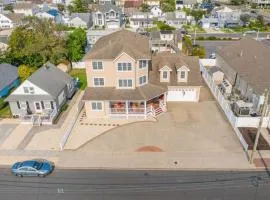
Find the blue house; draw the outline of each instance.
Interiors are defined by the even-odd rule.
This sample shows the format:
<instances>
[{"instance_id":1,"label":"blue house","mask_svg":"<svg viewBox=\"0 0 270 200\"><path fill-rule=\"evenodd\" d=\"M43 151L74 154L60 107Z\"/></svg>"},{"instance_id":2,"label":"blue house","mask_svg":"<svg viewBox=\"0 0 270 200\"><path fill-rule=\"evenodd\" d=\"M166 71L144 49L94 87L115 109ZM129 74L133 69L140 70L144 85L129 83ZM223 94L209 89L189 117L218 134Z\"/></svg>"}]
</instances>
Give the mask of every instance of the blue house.
<instances>
[{"instance_id":1,"label":"blue house","mask_svg":"<svg viewBox=\"0 0 270 200\"><path fill-rule=\"evenodd\" d=\"M0 63L0 98L3 97L7 96L12 88L16 87L19 85L18 68L12 65L6 63L2 63L1 65Z\"/></svg>"}]
</instances>

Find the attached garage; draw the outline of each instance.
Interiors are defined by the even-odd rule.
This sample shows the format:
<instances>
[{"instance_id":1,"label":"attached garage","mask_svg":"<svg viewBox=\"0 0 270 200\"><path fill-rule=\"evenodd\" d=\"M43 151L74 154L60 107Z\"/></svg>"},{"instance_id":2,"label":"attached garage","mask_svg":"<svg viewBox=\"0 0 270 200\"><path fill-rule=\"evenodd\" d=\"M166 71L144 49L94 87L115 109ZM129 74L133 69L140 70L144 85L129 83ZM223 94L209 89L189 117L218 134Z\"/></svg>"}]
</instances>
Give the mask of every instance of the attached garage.
<instances>
[{"instance_id":1,"label":"attached garage","mask_svg":"<svg viewBox=\"0 0 270 200\"><path fill-rule=\"evenodd\" d=\"M111 22L107 22L107 28L112 29L116 29L120 27L119 24L119 22L115 21L109 21Z\"/></svg>"},{"instance_id":2,"label":"attached garage","mask_svg":"<svg viewBox=\"0 0 270 200\"><path fill-rule=\"evenodd\" d=\"M197 88L169 88L167 96L167 101L170 102L196 102L198 101L199 89Z\"/></svg>"}]
</instances>

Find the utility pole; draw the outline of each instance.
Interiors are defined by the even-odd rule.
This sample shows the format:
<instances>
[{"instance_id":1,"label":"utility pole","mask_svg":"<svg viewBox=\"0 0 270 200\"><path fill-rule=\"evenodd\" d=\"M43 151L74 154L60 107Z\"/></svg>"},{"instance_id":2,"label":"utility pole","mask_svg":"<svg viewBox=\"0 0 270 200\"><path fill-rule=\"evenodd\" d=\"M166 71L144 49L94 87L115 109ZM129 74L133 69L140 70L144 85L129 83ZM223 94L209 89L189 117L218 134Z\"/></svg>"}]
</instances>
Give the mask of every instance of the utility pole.
<instances>
[{"instance_id":1,"label":"utility pole","mask_svg":"<svg viewBox=\"0 0 270 200\"><path fill-rule=\"evenodd\" d=\"M262 128L263 118L264 118L266 113L268 100L269 96L269 91L270 90L266 89L263 96L264 96L264 101L263 108L262 110L260 119L259 124L257 131L255 140L252 152L251 153L250 160L250 164L253 164L253 160L254 152L255 152L257 148L258 142L261 132Z\"/></svg>"},{"instance_id":2,"label":"utility pole","mask_svg":"<svg viewBox=\"0 0 270 200\"><path fill-rule=\"evenodd\" d=\"M196 43L196 26L195 28L195 32L194 36L193 45L197 44Z\"/></svg>"},{"instance_id":3,"label":"utility pole","mask_svg":"<svg viewBox=\"0 0 270 200\"><path fill-rule=\"evenodd\" d=\"M259 35L259 29L257 30L256 41L258 41Z\"/></svg>"}]
</instances>

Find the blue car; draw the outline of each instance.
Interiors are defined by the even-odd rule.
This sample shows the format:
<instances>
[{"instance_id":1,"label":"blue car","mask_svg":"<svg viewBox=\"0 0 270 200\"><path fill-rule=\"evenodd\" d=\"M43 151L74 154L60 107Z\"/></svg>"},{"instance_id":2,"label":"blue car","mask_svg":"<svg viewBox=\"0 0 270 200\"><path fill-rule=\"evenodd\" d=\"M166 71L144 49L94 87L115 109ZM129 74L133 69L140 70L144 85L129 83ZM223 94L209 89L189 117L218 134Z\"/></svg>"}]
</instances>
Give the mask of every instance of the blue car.
<instances>
[{"instance_id":1,"label":"blue car","mask_svg":"<svg viewBox=\"0 0 270 200\"><path fill-rule=\"evenodd\" d=\"M52 162L44 160L27 160L29 161L17 162L14 164L13 165L11 169L12 174L22 177L25 176L37 176L44 177L51 173L54 169L54 165Z\"/></svg>"}]
</instances>

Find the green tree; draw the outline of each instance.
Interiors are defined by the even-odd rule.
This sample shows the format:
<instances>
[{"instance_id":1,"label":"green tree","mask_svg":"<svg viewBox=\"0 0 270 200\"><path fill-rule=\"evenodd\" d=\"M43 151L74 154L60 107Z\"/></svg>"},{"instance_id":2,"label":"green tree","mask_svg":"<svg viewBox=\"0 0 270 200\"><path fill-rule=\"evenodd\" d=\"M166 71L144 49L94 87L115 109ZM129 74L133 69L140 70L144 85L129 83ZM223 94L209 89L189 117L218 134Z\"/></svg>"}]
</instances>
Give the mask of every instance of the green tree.
<instances>
[{"instance_id":1,"label":"green tree","mask_svg":"<svg viewBox=\"0 0 270 200\"><path fill-rule=\"evenodd\" d=\"M199 56L199 58L205 58L206 52L204 47L200 46L196 46L192 48L192 56Z\"/></svg>"},{"instance_id":2,"label":"green tree","mask_svg":"<svg viewBox=\"0 0 270 200\"><path fill-rule=\"evenodd\" d=\"M176 5L176 1L174 0L161 0L160 3L161 10L164 12L171 12L175 11L176 7L175 9Z\"/></svg>"},{"instance_id":3,"label":"green tree","mask_svg":"<svg viewBox=\"0 0 270 200\"><path fill-rule=\"evenodd\" d=\"M150 12L150 6L148 4L144 3L142 5L141 3L140 10L140 11L145 12Z\"/></svg>"},{"instance_id":4,"label":"green tree","mask_svg":"<svg viewBox=\"0 0 270 200\"><path fill-rule=\"evenodd\" d=\"M156 24L158 29L161 30L175 30L175 27L170 26L161 21L155 21L154 24Z\"/></svg>"},{"instance_id":5,"label":"green tree","mask_svg":"<svg viewBox=\"0 0 270 200\"><path fill-rule=\"evenodd\" d=\"M63 4L57 4L57 7L60 12L66 11L65 10L65 5Z\"/></svg>"},{"instance_id":6,"label":"green tree","mask_svg":"<svg viewBox=\"0 0 270 200\"><path fill-rule=\"evenodd\" d=\"M85 49L87 44L86 32L83 29L79 28L77 29L76 29L71 33L69 34L67 42L68 55L68 59L71 61L77 61L81 60L85 53Z\"/></svg>"},{"instance_id":7,"label":"green tree","mask_svg":"<svg viewBox=\"0 0 270 200\"><path fill-rule=\"evenodd\" d=\"M249 23L250 17L250 15L248 14L242 14L241 16L240 14L240 19L243 23L245 27L248 21Z\"/></svg>"},{"instance_id":8,"label":"green tree","mask_svg":"<svg viewBox=\"0 0 270 200\"><path fill-rule=\"evenodd\" d=\"M6 6L5 4L4 10L9 11L13 13L14 11L13 12L13 8L12 4L7 4Z\"/></svg>"},{"instance_id":9,"label":"green tree","mask_svg":"<svg viewBox=\"0 0 270 200\"><path fill-rule=\"evenodd\" d=\"M183 39L183 48L184 52L188 55L191 55L192 51L192 43L191 39L187 36L185 35Z\"/></svg>"},{"instance_id":10,"label":"green tree","mask_svg":"<svg viewBox=\"0 0 270 200\"><path fill-rule=\"evenodd\" d=\"M232 5L242 5L247 3L247 1L245 0L232 0L230 1Z\"/></svg>"},{"instance_id":11,"label":"green tree","mask_svg":"<svg viewBox=\"0 0 270 200\"><path fill-rule=\"evenodd\" d=\"M31 73L32 74L38 69L35 67L30 67L26 65L20 65L18 68L18 73L21 80L22 81L26 80L30 75L31 77Z\"/></svg>"},{"instance_id":12,"label":"green tree","mask_svg":"<svg viewBox=\"0 0 270 200\"><path fill-rule=\"evenodd\" d=\"M191 10L190 15L193 16L197 24L199 20L203 18L202 17L206 14L206 11L202 10Z\"/></svg>"},{"instance_id":13,"label":"green tree","mask_svg":"<svg viewBox=\"0 0 270 200\"><path fill-rule=\"evenodd\" d=\"M50 20L39 19L35 17L30 17L26 19L27 21L27 26L21 26L16 28L12 33L9 39L9 48L6 54L7 56L12 58L12 63L23 64L27 65L31 67L38 67L42 66L45 62L49 61L56 64L67 57L66 42L62 34L62 33L57 32L56 25Z\"/></svg>"},{"instance_id":14,"label":"green tree","mask_svg":"<svg viewBox=\"0 0 270 200\"><path fill-rule=\"evenodd\" d=\"M69 12L72 13L83 13L88 11L88 2L85 0L73 0L69 6L68 7Z\"/></svg>"}]
</instances>

